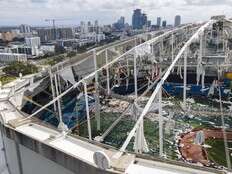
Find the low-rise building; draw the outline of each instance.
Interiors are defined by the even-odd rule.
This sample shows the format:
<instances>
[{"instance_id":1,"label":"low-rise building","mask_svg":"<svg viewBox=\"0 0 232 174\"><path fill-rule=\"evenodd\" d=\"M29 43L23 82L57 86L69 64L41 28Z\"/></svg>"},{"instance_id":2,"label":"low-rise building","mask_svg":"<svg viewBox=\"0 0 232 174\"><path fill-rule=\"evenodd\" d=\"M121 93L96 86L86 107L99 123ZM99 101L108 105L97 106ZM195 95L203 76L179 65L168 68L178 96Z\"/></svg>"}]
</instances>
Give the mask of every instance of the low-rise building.
<instances>
[{"instance_id":1,"label":"low-rise building","mask_svg":"<svg viewBox=\"0 0 232 174\"><path fill-rule=\"evenodd\" d=\"M0 62L6 63L15 62L13 61L26 62L27 60L27 55L25 54L9 53L0 53Z\"/></svg>"},{"instance_id":2,"label":"low-rise building","mask_svg":"<svg viewBox=\"0 0 232 174\"><path fill-rule=\"evenodd\" d=\"M54 53L55 51L55 45L41 45L40 49L44 54L49 53Z\"/></svg>"},{"instance_id":3,"label":"low-rise building","mask_svg":"<svg viewBox=\"0 0 232 174\"><path fill-rule=\"evenodd\" d=\"M105 34L101 33L97 34L96 32L90 32L92 33L81 34L80 37L81 40L89 40L90 44L92 42L98 43L102 41L103 40L105 40Z\"/></svg>"}]
</instances>

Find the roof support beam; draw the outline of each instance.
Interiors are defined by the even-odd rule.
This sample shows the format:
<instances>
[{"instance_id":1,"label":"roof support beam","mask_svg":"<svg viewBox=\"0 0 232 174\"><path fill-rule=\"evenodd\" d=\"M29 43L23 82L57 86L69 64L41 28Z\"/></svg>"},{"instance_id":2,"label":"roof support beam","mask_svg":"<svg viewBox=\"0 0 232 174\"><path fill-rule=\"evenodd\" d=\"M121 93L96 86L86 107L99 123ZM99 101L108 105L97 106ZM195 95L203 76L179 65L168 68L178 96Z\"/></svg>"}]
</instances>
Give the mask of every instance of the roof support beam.
<instances>
[{"instance_id":1,"label":"roof support beam","mask_svg":"<svg viewBox=\"0 0 232 174\"><path fill-rule=\"evenodd\" d=\"M194 40L198 39L199 35L203 33L206 28L210 26L216 21L213 20L211 20L205 24L199 29L197 31L186 43L182 48L166 72L163 77L157 85L157 86L150 98L145 107L142 113L136 123L134 127L129 134L126 140L120 149L120 152L115 155L114 154L114 158L119 158L126 149L131 140L134 135L140 124L143 120L145 116L148 112L154 100L162 86L170 74L175 65L181 57L182 55Z\"/></svg>"}]
</instances>

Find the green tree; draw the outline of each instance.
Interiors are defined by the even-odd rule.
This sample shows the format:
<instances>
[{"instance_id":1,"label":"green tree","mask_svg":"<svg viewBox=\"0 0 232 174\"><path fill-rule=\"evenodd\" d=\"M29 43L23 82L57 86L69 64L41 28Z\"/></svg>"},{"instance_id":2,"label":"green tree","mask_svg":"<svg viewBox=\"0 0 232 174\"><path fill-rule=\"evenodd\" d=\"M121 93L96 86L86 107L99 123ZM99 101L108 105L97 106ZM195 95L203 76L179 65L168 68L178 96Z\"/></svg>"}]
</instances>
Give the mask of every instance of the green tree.
<instances>
[{"instance_id":1,"label":"green tree","mask_svg":"<svg viewBox=\"0 0 232 174\"><path fill-rule=\"evenodd\" d=\"M67 57L71 58L76 56L78 54L76 52L72 51L68 53L67 52Z\"/></svg>"},{"instance_id":2,"label":"green tree","mask_svg":"<svg viewBox=\"0 0 232 174\"><path fill-rule=\"evenodd\" d=\"M17 62L13 62L8 65L8 66L3 69L3 72L7 74L8 75L14 76L17 77L19 76L19 73L23 73L21 74L24 75L33 74L38 72L38 68L34 65L29 63Z\"/></svg>"}]
</instances>

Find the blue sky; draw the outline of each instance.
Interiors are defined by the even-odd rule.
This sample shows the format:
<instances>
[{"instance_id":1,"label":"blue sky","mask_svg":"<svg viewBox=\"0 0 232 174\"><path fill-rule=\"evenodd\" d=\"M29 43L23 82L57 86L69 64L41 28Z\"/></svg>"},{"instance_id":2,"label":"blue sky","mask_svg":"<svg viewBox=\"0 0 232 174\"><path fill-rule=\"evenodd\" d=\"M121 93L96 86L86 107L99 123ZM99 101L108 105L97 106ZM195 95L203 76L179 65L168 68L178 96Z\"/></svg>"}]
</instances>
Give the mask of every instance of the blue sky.
<instances>
[{"instance_id":1,"label":"blue sky","mask_svg":"<svg viewBox=\"0 0 232 174\"><path fill-rule=\"evenodd\" d=\"M191 22L205 21L213 15L223 14L232 17L232 0L0 0L0 25L18 25L24 23L34 25L46 25L45 19L48 18L69 19L66 21L56 23L62 25L69 25L71 24L78 25L82 20L87 21L93 21L97 19L102 24L110 24L117 20L121 16L125 16L127 22L131 23L131 18L134 8L140 8L147 13L150 20L155 23L157 15L162 17L162 18L167 20L169 24L173 23L175 15L180 14L182 17L184 23Z\"/></svg>"}]
</instances>

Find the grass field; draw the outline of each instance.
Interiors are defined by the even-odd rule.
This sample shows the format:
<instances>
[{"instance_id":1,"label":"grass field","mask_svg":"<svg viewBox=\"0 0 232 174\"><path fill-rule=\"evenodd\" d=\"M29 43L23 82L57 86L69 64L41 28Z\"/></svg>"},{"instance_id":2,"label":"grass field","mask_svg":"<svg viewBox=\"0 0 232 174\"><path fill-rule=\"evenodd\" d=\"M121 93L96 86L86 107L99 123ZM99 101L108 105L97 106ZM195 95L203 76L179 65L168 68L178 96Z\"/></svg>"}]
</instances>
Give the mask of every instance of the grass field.
<instances>
[{"instance_id":1,"label":"grass field","mask_svg":"<svg viewBox=\"0 0 232 174\"><path fill-rule=\"evenodd\" d=\"M16 77L8 76L0 76L0 80L2 83L2 85L4 85L13 81L17 78Z\"/></svg>"},{"instance_id":2,"label":"grass field","mask_svg":"<svg viewBox=\"0 0 232 174\"><path fill-rule=\"evenodd\" d=\"M126 139L128 135L128 134L133 128L135 124L135 121L134 121L128 117L124 117L110 133L106 138L105 137L104 143L117 148L120 148ZM149 154L153 156L158 156L159 154L159 127L158 122L153 122L145 118L144 123L144 131L147 143L150 150L148 153ZM119 114L111 113L101 113L101 131L97 131L96 122L95 118L91 120L92 136L94 137L103 134L117 118L118 118ZM172 134L170 135L164 135L164 152L167 156L168 157L172 159L177 159L177 156L175 152L175 148L174 144L170 144L170 142L174 140L174 138ZM87 123L85 121L85 123L81 125L79 131L79 135L83 137L88 137ZM134 137L129 144L127 148L128 151L133 151L134 139Z\"/></svg>"},{"instance_id":3,"label":"grass field","mask_svg":"<svg viewBox=\"0 0 232 174\"><path fill-rule=\"evenodd\" d=\"M213 128L221 126L221 118L216 116L201 116L197 115L192 118L180 113L176 113L173 119L174 125L169 133L166 132L166 126L169 125L164 122L164 141L163 139L164 147L164 153L168 159L178 160L177 147L175 143L175 134L179 135L180 133L193 128ZM124 117L110 133L106 137L103 143L118 148L120 148L126 139L129 133L134 126L135 122L131 117ZM149 149L148 154L152 156L159 156L159 125L158 121L152 121L146 118L144 120L144 130L145 136ZM209 154L209 159L217 165L227 166L226 163L224 145L223 141L219 140L206 140L208 145L213 146L207 150ZM97 131L96 124L96 120L94 119L91 120L92 132L92 138L103 134L109 127L120 115L120 113L101 113L101 131ZM79 135L83 137L88 137L87 123L86 122L80 126ZM134 139L133 137L126 150L133 152ZM231 128L232 117L226 117L225 120L226 124ZM232 147L232 143L230 143L228 147Z\"/></svg>"},{"instance_id":4,"label":"grass field","mask_svg":"<svg viewBox=\"0 0 232 174\"><path fill-rule=\"evenodd\" d=\"M227 166L226 157L225 149L224 145L224 141L222 140L208 140L207 139L206 144L211 146L212 148L207 149L209 160L210 160L216 164L217 165ZM228 143L230 149L232 147L232 143ZM231 161L232 161L231 155L230 157Z\"/></svg>"}]
</instances>

